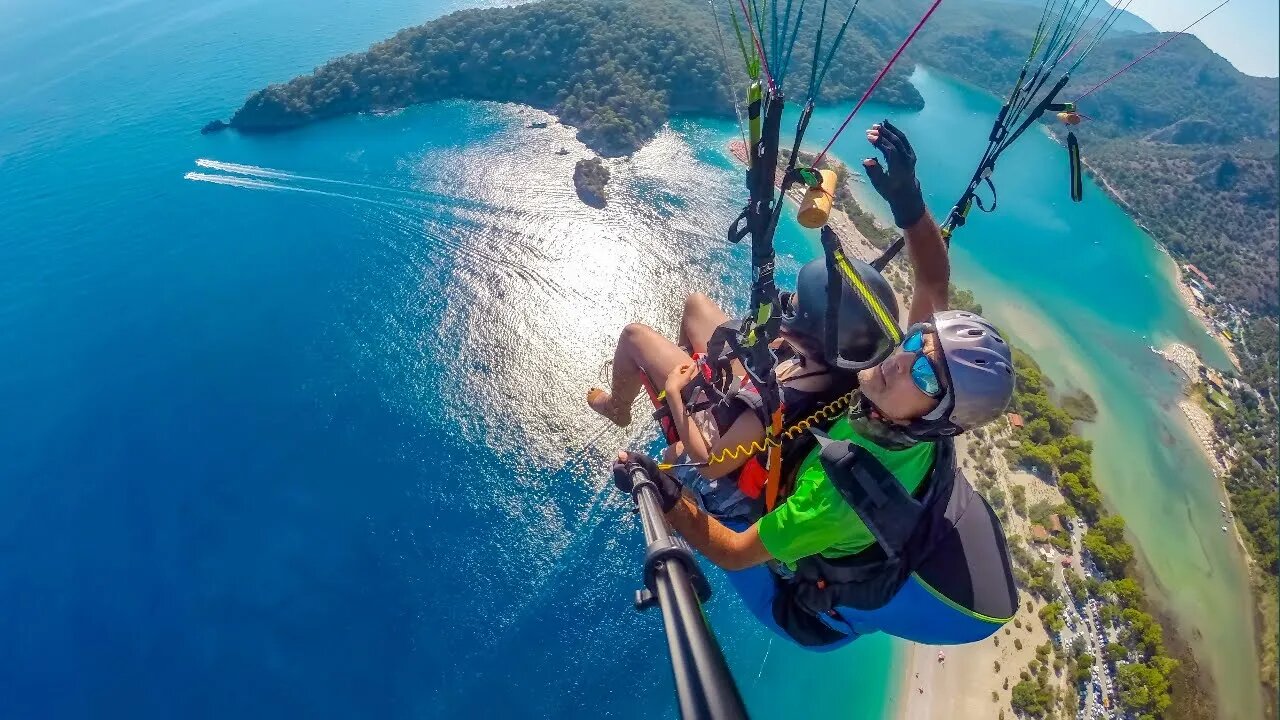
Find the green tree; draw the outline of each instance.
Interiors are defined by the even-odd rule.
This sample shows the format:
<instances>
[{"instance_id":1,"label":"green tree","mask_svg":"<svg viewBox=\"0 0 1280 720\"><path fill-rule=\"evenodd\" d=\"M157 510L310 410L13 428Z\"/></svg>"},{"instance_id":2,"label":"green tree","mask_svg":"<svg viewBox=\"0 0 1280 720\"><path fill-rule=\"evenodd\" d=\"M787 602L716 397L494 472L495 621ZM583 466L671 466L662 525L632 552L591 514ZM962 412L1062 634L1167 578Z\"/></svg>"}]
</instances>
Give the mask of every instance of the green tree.
<instances>
[{"instance_id":1,"label":"green tree","mask_svg":"<svg viewBox=\"0 0 1280 720\"><path fill-rule=\"evenodd\" d=\"M1038 614L1041 620L1048 629L1052 632L1060 632L1065 626L1065 622L1063 618L1063 605L1058 600L1047 604L1041 608Z\"/></svg>"},{"instance_id":2,"label":"green tree","mask_svg":"<svg viewBox=\"0 0 1280 720\"><path fill-rule=\"evenodd\" d=\"M1145 603L1145 595L1140 585L1131 578L1121 578L1104 584L1104 591L1115 595L1123 607L1141 609Z\"/></svg>"},{"instance_id":3,"label":"green tree","mask_svg":"<svg viewBox=\"0 0 1280 720\"><path fill-rule=\"evenodd\" d=\"M1119 666L1116 672L1116 683L1119 705L1125 712L1134 715L1159 717L1171 704L1169 693L1168 675L1176 666L1176 662L1163 657L1158 663L1132 663Z\"/></svg>"},{"instance_id":4,"label":"green tree","mask_svg":"<svg viewBox=\"0 0 1280 720\"><path fill-rule=\"evenodd\" d=\"M1107 661L1113 665L1128 657L1128 650L1122 645L1118 643L1108 643L1104 648L1104 655Z\"/></svg>"},{"instance_id":5,"label":"green tree","mask_svg":"<svg viewBox=\"0 0 1280 720\"><path fill-rule=\"evenodd\" d=\"M1123 577L1134 555L1133 550L1123 539L1124 522L1121 518L1113 515L1102 518L1084 535L1083 548L1090 553L1101 568L1112 578Z\"/></svg>"},{"instance_id":6,"label":"green tree","mask_svg":"<svg viewBox=\"0 0 1280 720\"><path fill-rule=\"evenodd\" d=\"M1024 486L1014 484L1010 489L1010 495L1013 509L1019 514L1025 516L1027 512L1026 495L1026 490Z\"/></svg>"},{"instance_id":7,"label":"green tree","mask_svg":"<svg viewBox=\"0 0 1280 720\"><path fill-rule=\"evenodd\" d=\"M1011 693L1011 704L1014 710L1028 716L1037 718L1044 717L1048 709L1041 695L1038 683L1031 680L1023 680L1014 686Z\"/></svg>"},{"instance_id":8,"label":"green tree","mask_svg":"<svg viewBox=\"0 0 1280 720\"><path fill-rule=\"evenodd\" d=\"M1124 636L1131 647L1138 650L1148 657L1158 654L1163 653L1163 629L1154 617L1140 610L1130 608L1122 611L1121 617L1125 624Z\"/></svg>"}]
</instances>

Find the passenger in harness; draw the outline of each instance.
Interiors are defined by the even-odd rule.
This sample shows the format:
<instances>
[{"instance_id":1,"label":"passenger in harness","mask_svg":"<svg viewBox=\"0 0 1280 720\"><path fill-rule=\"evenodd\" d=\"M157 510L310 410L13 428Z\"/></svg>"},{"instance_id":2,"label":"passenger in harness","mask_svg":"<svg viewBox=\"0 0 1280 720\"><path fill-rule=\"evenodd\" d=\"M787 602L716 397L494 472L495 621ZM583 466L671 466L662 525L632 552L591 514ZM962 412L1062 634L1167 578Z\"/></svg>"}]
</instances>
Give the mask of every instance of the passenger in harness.
<instances>
[{"instance_id":1,"label":"passenger in harness","mask_svg":"<svg viewBox=\"0 0 1280 720\"><path fill-rule=\"evenodd\" d=\"M698 551L723 569L752 612L766 625L802 646L825 650L838 648L867 633L879 631L923 643L956 644L986 639L1015 614L1017 598L1003 532L991 508L972 488L957 467L952 437L1002 416L1015 388L1011 351L999 332L986 320L969 312L944 310L950 281L947 252L937 224L925 208L914 171L915 157L904 136L893 127L872 126L867 139L888 158L887 173L875 159L863 162L874 187L886 198L905 237L916 280L904 338L886 359L857 373L858 389L851 407L838 421L812 433L809 449L782 466L791 479L778 506L756 517L716 516L671 473L660 471L652 459L637 453L619 453L614 479L623 491L631 491L630 469L643 468L659 489L669 523ZM803 293L796 311L788 313L783 326L802 335L824 338L826 332L804 332L806 311ZM817 312L808 322L825 324L826 312Z\"/></svg>"},{"instance_id":2,"label":"passenger in harness","mask_svg":"<svg viewBox=\"0 0 1280 720\"><path fill-rule=\"evenodd\" d=\"M749 521L759 518L757 508L766 474L757 454L743 448L762 447L768 423L760 393L740 367L736 367L730 395L712 403L706 393L689 385L700 376L711 377L705 352L713 330L726 322L728 318L706 295L696 294L686 300L680 339L692 353L647 326L632 323L623 330L615 352L611 392L593 388L587 399L592 408L620 424L630 421L630 405L652 378L664 378L661 397L662 415L671 419L672 436L665 458L707 511L723 520ZM796 291L787 301L789 318L773 348L780 361L776 370L784 405L784 424L788 427L842 398L846 401L825 412L818 427L829 425L847 405L857 384L856 374L826 365L820 331L827 301L827 272L823 260L816 260L801 268ZM844 357L870 359L887 343L865 306L847 286L841 300L841 351ZM865 263L854 261L856 271L896 318L897 303L891 287L881 274ZM786 443L783 455L791 456L796 443ZM802 444L811 445L812 437L805 437Z\"/></svg>"}]
</instances>

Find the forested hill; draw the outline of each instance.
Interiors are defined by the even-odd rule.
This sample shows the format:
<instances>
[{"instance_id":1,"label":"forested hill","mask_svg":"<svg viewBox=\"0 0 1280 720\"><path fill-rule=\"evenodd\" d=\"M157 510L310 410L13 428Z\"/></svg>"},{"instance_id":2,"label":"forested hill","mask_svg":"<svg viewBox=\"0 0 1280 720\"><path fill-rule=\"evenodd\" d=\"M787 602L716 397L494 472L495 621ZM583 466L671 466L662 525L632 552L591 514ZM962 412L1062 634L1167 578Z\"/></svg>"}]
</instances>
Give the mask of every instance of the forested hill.
<instances>
[{"instance_id":1,"label":"forested hill","mask_svg":"<svg viewBox=\"0 0 1280 720\"><path fill-rule=\"evenodd\" d=\"M702 0L547 0L515 7L465 10L404 31L362 53L341 57L316 69L313 74L255 92L232 118L231 126L246 131L275 131L355 112L393 109L446 97L519 102L548 110L578 130L582 141L604 156L632 153L655 135L673 112L730 113L734 107L725 78L726 58L734 79L732 92L743 94L742 61L731 25L722 19L723 56L713 15ZM885 49L869 37L888 37L885 26L871 34L847 38L823 86L822 101L845 101L860 94L887 60ZM877 97L883 101L919 108L923 100L906 79L910 68L889 74ZM807 79L812 37L797 42L790 74ZM898 14L889 13L895 26Z\"/></svg>"},{"instance_id":2,"label":"forested hill","mask_svg":"<svg viewBox=\"0 0 1280 720\"><path fill-rule=\"evenodd\" d=\"M579 131L579 139L603 155L627 155L651 139L674 112L729 114L743 88L741 55L726 13L717 28L709 7L728 8L700 0L545 0L515 7L465 10L404 31L364 52L341 57L304 76L253 93L230 121L241 131L276 131L355 112L387 110L448 97L518 102L548 110ZM1271 315L1277 314L1277 128L1280 123L1280 82L1243 75L1192 36L1181 37L1085 100L1080 108L1090 119L1076 129L1086 162L1102 175L1139 220L1180 257L1208 272L1226 300ZM878 101L918 108L922 100L906 78L914 63L926 64L1003 96L1024 62L1043 3L1039 0L952 0L944 4L876 93ZM818 99L829 103L856 100L924 11L931 0L863 0ZM1165 37L1130 15L1092 53L1061 97L1070 99L1127 64ZM795 100L807 78L816 16L810 12L793 55L787 91ZM828 27L833 30L852 0L830 0Z\"/></svg>"},{"instance_id":3,"label":"forested hill","mask_svg":"<svg viewBox=\"0 0 1280 720\"><path fill-rule=\"evenodd\" d=\"M1278 232L1277 141L1280 136L1280 80L1245 76L1193 36L1182 36L1083 100L1078 109L1090 118L1076 129L1085 161L1106 180L1139 221L1180 258L1206 271L1227 301L1273 316L1277 313ZM945 4L908 53L911 59L962 78L999 95L1005 95L1023 63L1040 8L1032 4L963 0ZM1069 101L1145 53L1169 34L1111 33L1084 62L1060 97ZM906 5L923 10L924 0L906 0ZM1053 123L1050 129L1063 137L1063 126Z\"/></svg>"}]
</instances>

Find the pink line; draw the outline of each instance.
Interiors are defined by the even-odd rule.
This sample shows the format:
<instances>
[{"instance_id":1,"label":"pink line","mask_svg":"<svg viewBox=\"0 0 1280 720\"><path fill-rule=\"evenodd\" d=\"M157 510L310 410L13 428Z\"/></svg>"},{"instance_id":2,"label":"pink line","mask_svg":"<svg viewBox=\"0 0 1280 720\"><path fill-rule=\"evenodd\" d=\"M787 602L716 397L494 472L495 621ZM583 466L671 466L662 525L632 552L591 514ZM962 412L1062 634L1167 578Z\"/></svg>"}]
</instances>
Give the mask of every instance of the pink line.
<instances>
[{"instance_id":1,"label":"pink line","mask_svg":"<svg viewBox=\"0 0 1280 720\"><path fill-rule=\"evenodd\" d=\"M767 59L763 51L759 37L752 22L751 16L747 9L744 0L739 0L739 4L744 14L750 32L759 57L762 63L762 67L771 92L776 91L776 87L772 78Z\"/></svg>"},{"instance_id":2,"label":"pink line","mask_svg":"<svg viewBox=\"0 0 1280 720\"><path fill-rule=\"evenodd\" d=\"M1108 83L1132 67L1184 34L1197 24L1227 4L1231 0L1224 0L1220 4L1180 31L1174 34L1157 45L1138 58L1134 60L1106 79L1097 84L1081 95L1076 98L1077 101L1081 100Z\"/></svg>"},{"instance_id":3,"label":"pink line","mask_svg":"<svg viewBox=\"0 0 1280 720\"><path fill-rule=\"evenodd\" d=\"M814 161L813 166L817 166L838 137L845 129L857 112L869 98L876 88L905 50L940 5L943 0L936 0L899 47L882 70L869 87L824 148Z\"/></svg>"}]
</instances>

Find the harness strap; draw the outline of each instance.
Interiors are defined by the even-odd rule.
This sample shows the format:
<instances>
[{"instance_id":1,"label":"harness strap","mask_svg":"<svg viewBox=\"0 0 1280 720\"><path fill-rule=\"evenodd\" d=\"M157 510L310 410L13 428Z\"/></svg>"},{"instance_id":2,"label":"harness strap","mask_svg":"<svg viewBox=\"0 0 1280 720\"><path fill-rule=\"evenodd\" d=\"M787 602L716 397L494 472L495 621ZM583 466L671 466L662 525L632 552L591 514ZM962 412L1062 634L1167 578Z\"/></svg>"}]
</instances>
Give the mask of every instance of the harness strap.
<instances>
[{"instance_id":1,"label":"harness strap","mask_svg":"<svg viewBox=\"0 0 1280 720\"><path fill-rule=\"evenodd\" d=\"M767 476L765 486L765 512L771 512L776 506L781 482L782 450L782 445L779 440L783 427L783 404L779 402L772 414L771 422L768 429L768 437L775 441L769 447L767 467Z\"/></svg>"},{"instance_id":2,"label":"harness strap","mask_svg":"<svg viewBox=\"0 0 1280 720\"><path fill-rule=\"evenodd\" d=\"M897 562L903 557L924 513L924 506L909 494L898 479L872 455L862 447L847 441L835 441L823 433L815 432L821 449L820 460L827 475L850 507L854 509L872 534L890 562Z\"/></svg>"}]
</instances>

